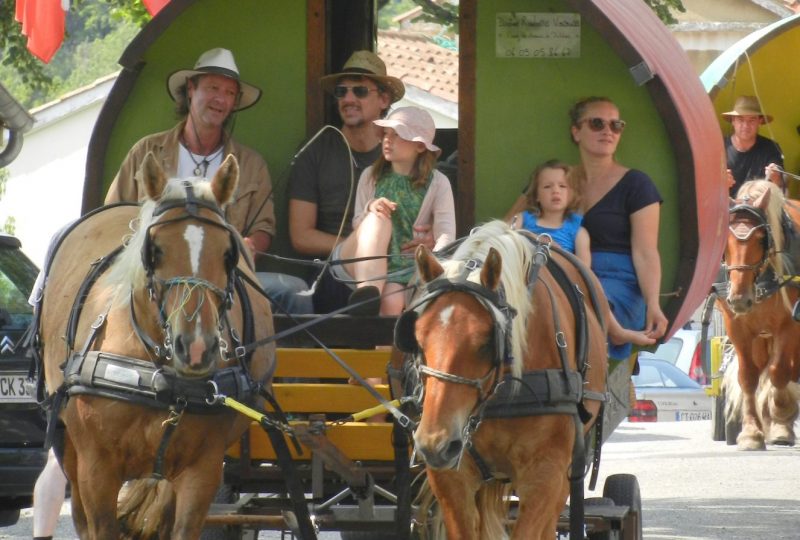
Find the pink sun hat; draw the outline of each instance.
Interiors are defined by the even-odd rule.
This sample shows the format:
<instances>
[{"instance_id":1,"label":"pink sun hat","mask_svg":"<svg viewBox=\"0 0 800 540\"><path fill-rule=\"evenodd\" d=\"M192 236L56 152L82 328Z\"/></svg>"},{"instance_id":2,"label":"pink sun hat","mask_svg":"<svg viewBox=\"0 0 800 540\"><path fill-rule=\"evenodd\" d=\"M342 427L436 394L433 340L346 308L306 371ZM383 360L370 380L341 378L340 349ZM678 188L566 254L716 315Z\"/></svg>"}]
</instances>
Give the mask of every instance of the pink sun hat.
<instances>
[{"instance_id":1,"label":"pink sun hat","mask_svg":"<svg viewBox=\"0 0 800 540\"><path fill-rule=\"evenodd\" d=\"M374 124L383 127L388 127L394 129L401 138L408 141L421 142L425 145L427 149L433 152L440 153L441 149L432 143L435 135L436 130L434 122L430 114L423 109L415 107L400 107L392 112L386 119L375 120Z\"/></svg>"}]
</instances>

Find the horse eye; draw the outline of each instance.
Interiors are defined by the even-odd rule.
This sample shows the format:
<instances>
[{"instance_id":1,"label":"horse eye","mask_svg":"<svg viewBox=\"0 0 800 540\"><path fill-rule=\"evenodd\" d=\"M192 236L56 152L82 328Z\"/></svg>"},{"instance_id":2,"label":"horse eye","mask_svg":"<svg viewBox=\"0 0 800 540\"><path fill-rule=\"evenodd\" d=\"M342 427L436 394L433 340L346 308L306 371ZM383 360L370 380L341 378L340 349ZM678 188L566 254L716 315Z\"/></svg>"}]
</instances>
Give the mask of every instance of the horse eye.
<instances>
[{"instance_id":1,"label":"horse eye","mask_svg":"<svg viewBox=\"0 0 800 540\"><path fill-rule=\"evenodd\" d=\"M153 267L158 267L162 261L163 257L163 251L158 245L152 244L151 247L151 259Z\"/></svg>"}]
</instances>

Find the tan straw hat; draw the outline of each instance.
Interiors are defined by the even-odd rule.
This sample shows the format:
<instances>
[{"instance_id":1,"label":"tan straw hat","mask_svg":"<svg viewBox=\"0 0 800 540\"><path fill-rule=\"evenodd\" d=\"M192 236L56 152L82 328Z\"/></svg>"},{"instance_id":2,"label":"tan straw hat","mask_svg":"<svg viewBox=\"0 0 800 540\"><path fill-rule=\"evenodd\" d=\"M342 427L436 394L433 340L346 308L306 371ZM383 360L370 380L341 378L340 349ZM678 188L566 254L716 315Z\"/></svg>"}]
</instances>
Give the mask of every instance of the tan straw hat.
<instances>
[{"instance_id":1,"label":"tan straw hat","mask_svg":"<svg viewBox=\"0 0 800 540\"><path fill-rule=\"evenodd\" d=\"M759 101L755 96L741 96L736 99L733 110L721 114L729 122L731 122L732 118L738 116L757 116L761 118L762 124L770 123L774 118L770 115L765 115L762 111Z\"/></svg>"},{"instance_id":2,"label":"tan straw hat","mask_svg":"<svg viewBox=\"0 0 800 540\"><path fill-rule=\"evenodd\" d=\"M261 90L256 87L241 80L233 55L229 50L222 48L215 48L201 54L193 69L185 69L176 71L169 75L167 82L168 91L173 100L177 100L180 93L180 88L185 85L188 79L196 75L212 74L225 76L238 82L240 89L240 98L233 111L243 110L255 104L261 98Z\"/></svg>"},{"instance_id":3,"label":"tan straw hat","mask_svg":"<svg viewBox=\"0 0 800 540\"><path fill-rule=\"evenodd\" d=\"M424 143L427 149L438 154L442 150L433 143L436 130L434 122L431 116L426 110L415 107L400 107L392 112L388 118L373 121L374 124L383 127L388 127L394 129L400 138L409 141Z\"/></svg>"},{"instance_id":4,"label":"tan straw hat","mask_svg":"<svg viewBox=\"0 0 800 540\"><path fill-rule=\"evenodd\" d=\"M345 63L340 72L324 76L319 80L324 90L331 93L339 80L343 77L367 77L387 89L392 96L393 103L401 99L406 91L400 79L387 75L387 70L384 62L373 52L366 50L361 50L353 53Z\"/></svg>"}]
</instances>

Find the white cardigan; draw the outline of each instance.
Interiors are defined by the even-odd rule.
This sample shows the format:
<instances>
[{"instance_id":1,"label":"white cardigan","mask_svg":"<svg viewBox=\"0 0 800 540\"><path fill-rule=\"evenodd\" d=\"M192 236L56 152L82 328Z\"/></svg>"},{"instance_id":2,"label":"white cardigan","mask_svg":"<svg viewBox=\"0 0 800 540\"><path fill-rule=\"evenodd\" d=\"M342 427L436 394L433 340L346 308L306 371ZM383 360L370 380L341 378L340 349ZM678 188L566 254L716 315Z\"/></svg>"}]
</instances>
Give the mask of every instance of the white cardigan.
<instances>
[{"instance_id":1,"label":"white cardigan","mask_svg":"<svg viewBox=\"0 0 800 540\"><path fill-rule=\"evenodd\" d=\"M438 250L455 240L456 234L454 200L449 180L445 175L434 169L431 183L424 198L419 212L413 226L432 225L432 231L435 242L434 250ZM374 200L376 184L372 179L372 166L368 166L362 173L357 187L354 216L352 224L354 229L358 226L367 212L368 204Z\"/></svg>"}]
</instances>

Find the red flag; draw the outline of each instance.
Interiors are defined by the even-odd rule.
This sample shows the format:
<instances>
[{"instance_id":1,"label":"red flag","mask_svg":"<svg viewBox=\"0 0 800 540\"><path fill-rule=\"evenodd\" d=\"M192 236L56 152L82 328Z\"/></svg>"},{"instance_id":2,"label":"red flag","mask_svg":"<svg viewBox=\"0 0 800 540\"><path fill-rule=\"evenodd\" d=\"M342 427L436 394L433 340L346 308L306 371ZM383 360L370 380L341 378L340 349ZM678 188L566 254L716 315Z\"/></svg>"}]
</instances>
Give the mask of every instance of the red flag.
<instances>
[{"instance_id":1,"label":"red flag","mask_svg":"<svg viewBox=\"0 0 800 540\"><path fill-rule=\"evenodd\" d=\"M65 14L61 0L18 0L15 12L15 18L22 23L22 34L28 37L27 46L30 52L45 63L48 63L59 48L63 41L65 26Z\"/></svg>"},{"instance_id":2,"label":"red flag","mask_svg":"<svg viewBox=\"0 0 800 540\"><path fill-rule=\"evenodd\" d=\"M170 1L168 0L142 0L143 3L148 11L151 15L151 16L155 17L160 10Z\"/></svg>"}]
</instances>

